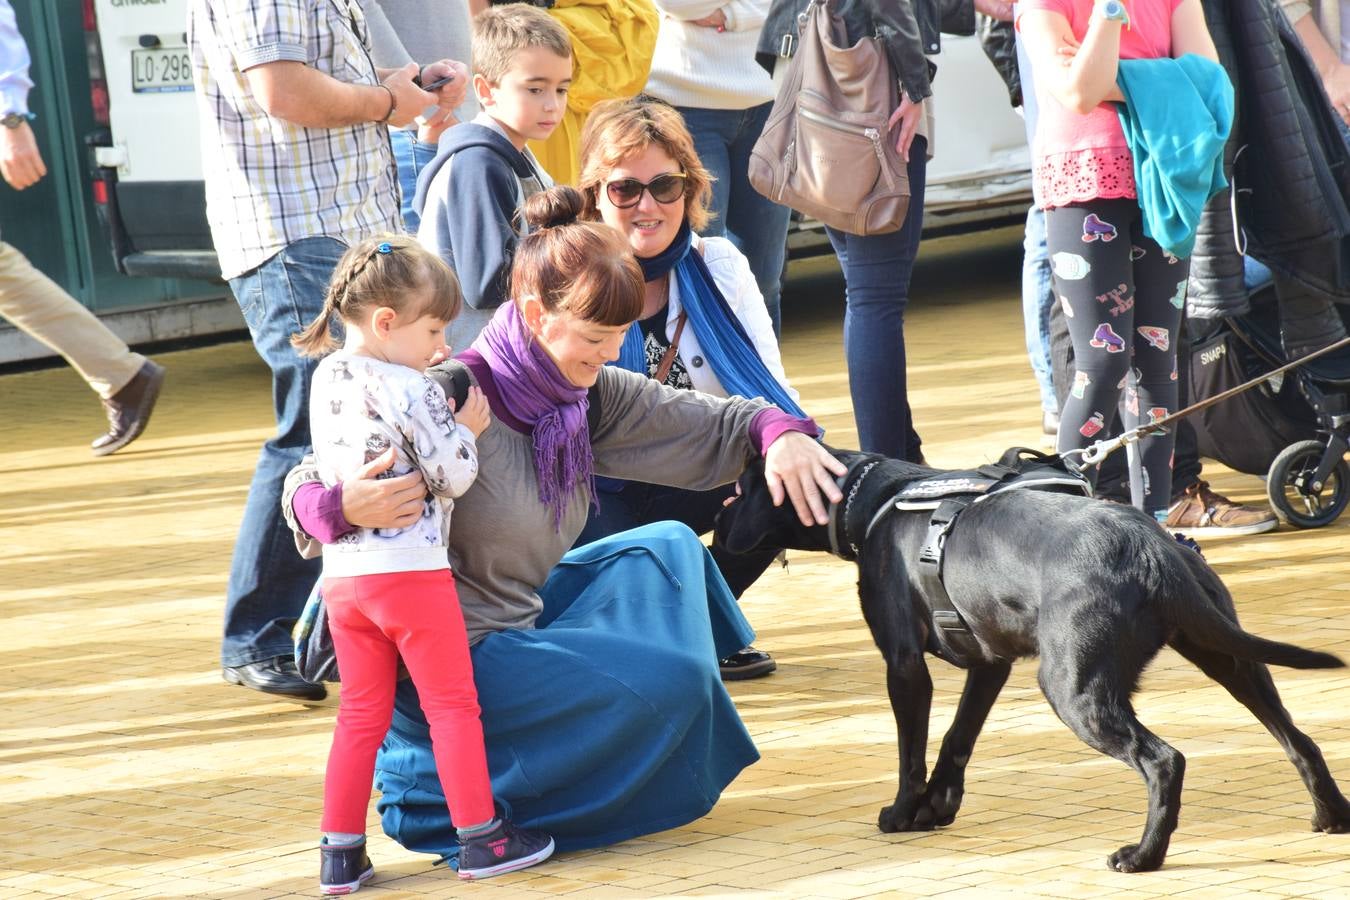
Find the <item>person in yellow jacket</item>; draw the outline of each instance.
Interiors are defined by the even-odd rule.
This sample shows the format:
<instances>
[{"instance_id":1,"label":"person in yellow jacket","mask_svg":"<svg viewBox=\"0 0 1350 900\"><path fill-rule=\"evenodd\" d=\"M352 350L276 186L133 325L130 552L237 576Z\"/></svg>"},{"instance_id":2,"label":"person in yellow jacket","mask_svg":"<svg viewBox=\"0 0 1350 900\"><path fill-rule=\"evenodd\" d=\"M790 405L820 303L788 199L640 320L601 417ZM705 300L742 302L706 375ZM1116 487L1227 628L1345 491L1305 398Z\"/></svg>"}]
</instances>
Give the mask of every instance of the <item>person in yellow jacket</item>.
<instances>
[{"instance_id":1,"label":"person in yellow jacket","mask_svg":"<svg viewBox=\"0 0 1350 900\"><path fill-rule=\"evenodd\" d=\"M602 100L631 97L641 92L647 81L659 28L659 15L651 0L556 0L548 11L563 27L571 39L574 57L574 74L564 118L547 141L529 141L529 148L556 183L576 184L579 173L580 138L582 127L592 108Z\"/></svg>"}]
</instances>

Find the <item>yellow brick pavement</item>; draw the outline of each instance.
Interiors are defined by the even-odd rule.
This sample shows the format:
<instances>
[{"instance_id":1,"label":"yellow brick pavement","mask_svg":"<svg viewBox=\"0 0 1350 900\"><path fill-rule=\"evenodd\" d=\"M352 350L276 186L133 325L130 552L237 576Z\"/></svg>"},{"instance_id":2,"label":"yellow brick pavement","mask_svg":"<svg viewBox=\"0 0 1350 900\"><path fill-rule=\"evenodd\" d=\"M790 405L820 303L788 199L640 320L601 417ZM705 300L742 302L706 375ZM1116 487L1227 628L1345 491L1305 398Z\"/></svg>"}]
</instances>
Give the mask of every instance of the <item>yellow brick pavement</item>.
<instances>
[{"instance_id":1,"label":"yellow brick pavement","mask_svg":"<svg viewBox=\"0 0 1350 900\"><path fill-rule=\"evenodd\" d=\"M0 466L0 897L274 897L314 895L321 775L334 709L276 702L220 681L216 658L221 600L233 538L257 446L269 434L268 377L246 342L162 355L171 375L150 432L125 452L94 462L84 445L99 429L97 405L72 371L63 369L0 376L0 406L7 431ZM771 571L745 598L744 608L781 665L777 675L730 689L764 757L737 780L711 815L689 826L597 851L568 855L524 873L467 886L380 835L372 811L371 850L378 872L368 896L797 897L939 896L1344 897L1350 894L1350 837L1310 834L1308 796L1276 744L1237 703L1168 650L1150 670L1136 702L1144 721L1190 759L1181 822L1162 872L1127 876L1106 870L1104 857L1141 830L1146 795L1133 772L1083 746L1055 719L1035 687L1035 662L1020 664L990 719L971 766L964 807L954 826L928 835L881 835L874 817L896 788L895 742L881 664L858 614L852 566L821 555L795 554L787 571ZM926 245L909 320L914 406L931 461L952 466L989 460L1006 446L1038 441L1037 400L1020 344L1015 234ZM1350 656L1350 514L1329 528L1207 542L1206 554L1236 595L1244 624L1257 632ZM839 285L822 264L808 264L789 304L785 355L791 375L837 445L854 442L841 351ZM1287 707L1325 751L1333 772L1350 780L1350 673L1276 671ZM933 753L954 707L960 673L934 660ZM1222 492L1251 501L1263 496L1259 480L1210 465L1205 473Z\"/></svg>"}]
</instances>

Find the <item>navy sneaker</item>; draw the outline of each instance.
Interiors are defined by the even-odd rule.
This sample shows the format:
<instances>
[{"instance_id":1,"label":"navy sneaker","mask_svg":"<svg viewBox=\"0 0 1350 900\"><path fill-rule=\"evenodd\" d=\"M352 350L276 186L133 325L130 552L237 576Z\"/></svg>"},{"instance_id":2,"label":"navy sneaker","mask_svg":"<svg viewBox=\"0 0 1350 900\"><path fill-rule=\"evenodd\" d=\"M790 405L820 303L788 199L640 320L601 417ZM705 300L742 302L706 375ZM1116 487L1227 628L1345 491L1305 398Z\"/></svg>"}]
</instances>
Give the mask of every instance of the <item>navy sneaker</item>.
<instances>
[{"instance_id":1,"label":"navy sneaker","mask_svg":"<svg viewBox=\"0 0 1350 900\"><path fill-rule=\"evenodd\" d=\"M366 852L366 840L353 845L330 847L325 840L320 844L321 856L320 890L323 895L346 895L356 891L374 875L373 866Z\"/></svg>"},{"instance_id":2,"label":"navy sneaker","mask_svg":"<svg viewBox=\"0 0 1350 900\"><path fill-rule=\"evenodd\" d=\"M550 836L541 832L518 828L507 819L501 818L497 827L483 834L467 839L462 838L457 867L459 878L466 880L482 879L523 869L548 859L554 851L554 841Z\"/></svg>"}]
</instances>

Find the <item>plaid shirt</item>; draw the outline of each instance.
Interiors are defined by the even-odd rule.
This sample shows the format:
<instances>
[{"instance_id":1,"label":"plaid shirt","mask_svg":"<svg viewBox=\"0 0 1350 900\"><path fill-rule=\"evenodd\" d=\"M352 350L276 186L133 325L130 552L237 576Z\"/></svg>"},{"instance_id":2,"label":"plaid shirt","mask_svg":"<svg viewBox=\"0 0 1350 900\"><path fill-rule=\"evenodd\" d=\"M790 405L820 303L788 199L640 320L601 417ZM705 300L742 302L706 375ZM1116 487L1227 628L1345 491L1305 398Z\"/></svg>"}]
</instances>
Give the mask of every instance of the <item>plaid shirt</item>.
<instances>
[{"instance_id":1,"label":"plaid shirt","mask_svg":"<svg viewBox=\"0 0 1350 900\"><path fill-rule=\"evenodd\" d=\"M292 242L325 235L349 244L373 233L402 231L397 178L386 126L372 122L332 128L307 128L269 116L253 96L243 72L253 66L280 61L299 61L346 83L374 85L380 83L370 56L366 22L358 0L190 0L188 34L199 103L208 216L223 275L230 279L256 268Z\"/></svg>"}]
</instances>

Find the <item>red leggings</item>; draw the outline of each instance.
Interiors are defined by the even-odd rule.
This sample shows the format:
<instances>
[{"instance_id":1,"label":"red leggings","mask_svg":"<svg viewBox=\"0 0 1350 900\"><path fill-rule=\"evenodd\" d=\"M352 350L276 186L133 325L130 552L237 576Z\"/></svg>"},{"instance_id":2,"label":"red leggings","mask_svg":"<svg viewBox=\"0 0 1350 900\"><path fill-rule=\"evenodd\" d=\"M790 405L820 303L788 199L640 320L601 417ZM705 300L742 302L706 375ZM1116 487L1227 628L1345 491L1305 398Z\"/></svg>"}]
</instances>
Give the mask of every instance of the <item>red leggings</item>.
<instances>
[{"instance_id":1,"label":"red leggings","mask_svg":"<svg viewBox=\"0 0 1350 900\"><path fill-rule=\"evenodd\" d=\"M463 828L491 820L494 812L476 691L463 618L450 569L323 579L322 589L341 677L341 700L325 778L323 832L364 833L377 751L391 724L400 655L412 677L430 728L433 753L453 823Z\"/></svg>"}]
</instances>

